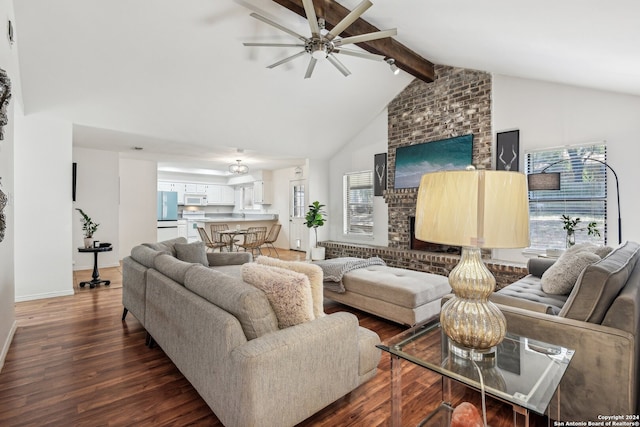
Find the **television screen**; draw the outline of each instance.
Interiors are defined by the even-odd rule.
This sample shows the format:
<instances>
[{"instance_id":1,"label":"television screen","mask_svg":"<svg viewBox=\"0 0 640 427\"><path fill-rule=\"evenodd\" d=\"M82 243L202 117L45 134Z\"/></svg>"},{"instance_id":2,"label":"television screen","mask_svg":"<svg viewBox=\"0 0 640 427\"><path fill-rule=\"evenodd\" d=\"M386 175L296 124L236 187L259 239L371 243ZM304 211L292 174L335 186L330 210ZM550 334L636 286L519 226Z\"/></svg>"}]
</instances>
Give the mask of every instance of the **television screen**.
<instances>
[{"instance_id":1,"label":"television screen","mask_svg":"<svg viewBox=\"0 0 640 427\"><path fill-rule=\"evenodd\" d=\"M419 187L421 177L426 173L447 170L461 170L472 164L473 134L430 142L396 148L395 171L395 189Z\"/></svg>"}]
</instances>

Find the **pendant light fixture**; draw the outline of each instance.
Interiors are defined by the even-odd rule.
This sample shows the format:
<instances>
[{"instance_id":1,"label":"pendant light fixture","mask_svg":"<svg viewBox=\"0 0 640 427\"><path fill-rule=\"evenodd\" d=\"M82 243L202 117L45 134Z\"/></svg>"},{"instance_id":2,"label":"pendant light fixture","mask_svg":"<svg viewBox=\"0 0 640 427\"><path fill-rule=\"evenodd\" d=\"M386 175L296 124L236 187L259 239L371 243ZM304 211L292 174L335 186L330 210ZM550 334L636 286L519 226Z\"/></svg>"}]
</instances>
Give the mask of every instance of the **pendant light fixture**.
<instances>
[{"instance_id":1,"label":"pendant light fixture","mask_svg":"<svg viewBox=\"0 0 640 427\"><path fill-rule=\"evenodd\" d=\"M238 163L229 165L229 172L236 175L240 175L247 174L249 170L248 166L244 164L241 163L241 160L237 160L235 161Z\"/></svg>"}]
</instances>

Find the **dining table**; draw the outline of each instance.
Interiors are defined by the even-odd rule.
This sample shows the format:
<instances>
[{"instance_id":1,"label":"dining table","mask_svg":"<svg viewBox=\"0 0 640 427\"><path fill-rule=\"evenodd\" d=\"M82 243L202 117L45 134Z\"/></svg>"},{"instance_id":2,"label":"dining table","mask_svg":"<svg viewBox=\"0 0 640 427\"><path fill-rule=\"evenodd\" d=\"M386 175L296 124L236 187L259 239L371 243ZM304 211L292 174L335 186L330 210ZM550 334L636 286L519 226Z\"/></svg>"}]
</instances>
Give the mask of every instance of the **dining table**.
<instances>
[{"instance_id":1,"label":"dining table","mask_svg":"<svg viewBox=\"0 0 640 427\"><path fill-rule=\"evenodd\" d=\"M232 229L217 231L221 235L228 235L228 243L229 249L228 247L229 252L232 252L233 250L234 245L235 241L235 237L239 235L244 235L248 233L248 229L244 229L236 228L237 229Z\"/></svg>"}]
</instances>

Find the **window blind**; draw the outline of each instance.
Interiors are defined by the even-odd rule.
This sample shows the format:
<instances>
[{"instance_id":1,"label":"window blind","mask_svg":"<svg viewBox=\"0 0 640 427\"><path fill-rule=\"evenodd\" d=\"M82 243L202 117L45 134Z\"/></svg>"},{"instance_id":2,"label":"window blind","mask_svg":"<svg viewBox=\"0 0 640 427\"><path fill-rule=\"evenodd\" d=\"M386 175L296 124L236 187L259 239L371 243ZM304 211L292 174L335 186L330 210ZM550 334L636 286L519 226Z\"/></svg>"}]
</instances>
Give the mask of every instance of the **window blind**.
<instances>
[{"instance_id":1,"label":"window blind","mask_svg":"<svg viewBox=\"0 0 640 427\"><path fill-rule=\"evenodd\" d=\"M592 158L606 163L606 145L602 143L565 147L526 153L526 174L539 173L546 168L545 172L560 172L560 190L529 191L530 230L531 248L535 249L558 248L566 248L566 232L563 228L562 215L580 219L576 232L576 243L587 242L603 245L606 241L607 191L607 180L606 167ZM586 229L589 222L595 222L600 236L589 236Z\"/></svg>"},{"instance_id":2,"label":"window blind","mask_svg":"<svg viewBox=\"0 0 640 427\"><path fill-rule=\"evenodd\" d=\"M343 178L343 192L344 196L343 209L343 214L344 234L373 235L373 199L374 195L373 182L373 171L365 171L345 174Z\"/></svg>"}]
</instances>

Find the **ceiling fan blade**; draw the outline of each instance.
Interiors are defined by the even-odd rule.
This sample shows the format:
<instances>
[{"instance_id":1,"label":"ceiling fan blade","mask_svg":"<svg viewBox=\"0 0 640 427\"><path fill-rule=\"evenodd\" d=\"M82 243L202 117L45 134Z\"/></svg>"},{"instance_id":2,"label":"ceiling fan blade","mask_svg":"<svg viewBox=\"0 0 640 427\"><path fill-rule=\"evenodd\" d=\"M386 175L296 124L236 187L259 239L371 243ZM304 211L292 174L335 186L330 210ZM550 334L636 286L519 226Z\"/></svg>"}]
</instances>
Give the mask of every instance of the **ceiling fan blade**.
<instances>
[{"instance_id":1,"label":"ceiling fan blade","mask_svg":"<svg viewBox=\"0 0 640 427\"><path fill-rule=\"evenodd\" d=\"M251 13L250 16L255 18L270 25L299 39L306 42L307 38L281 25L271 20L256 13Z\"/></svg>"},{"instance_id":2,"label":"ceiling fan blade","mask_svg":"<svg viewBox=\"0 0 640 427\"><path fill-rule=\"evenodd\" d=\"M302 0L307 20L308 20L311 31L312 37L317 38L320 34L320 30L318 25L318 21L312 0Z\"/></svg>"},{"instance_id":3,"label":"ceiling fan blade","mask_svg":"<svg viewBox=\"0 0 640 427\"><path fill-rule=\"evenodd\" d=\"M359 35L336 40L334 43L337 46L345 45L346 44L359 43L383 38L390 37L397 35L397 29L392 29L388 30L384 30L376 32Z\"/></svg>"},{"instance_id":4,"label":"ceiling fan blade","mask_svg":"<svg viewBox=\"0 0 640 427\"><path fill-rule=\"evenodd\" d=\"M337 53L352 56L378 61L384 61L385 57L384 55L371 54L371 53L352 50L341 48L335 48L332 53Z\"/></svg>"},{"instance_id":5,"label":"ceiling fan blade","mask_svg":"<svg viewBox=\"0 0 640 427\"><path fill-rule=\"evenodd\" d=\"M274 43L243 43L244 46L249 46L270 47L305 47L305 45L304 44L300 44Z\"/></svg>"},{"instance_id":6,"label":"ceiling fan blade","mask_svg":"<svg viewBox=\"0 0 640 427\"><path fill-rule=\"evenodd\" d=\"M301 52L286 58L268 66L266 67L271 69L290 61L300 56L307 54L307 52L305 51L301 51Z\"/></svg>"},{"instance_id":7,"label":"ceiling fan blade","mask_svg":"<svg viewBox=\"0 0 640 427\"><path fill-rule=\"evenodd\" d=\"M305 79L310 78L312 74L314 69L317 62L317 59L312 57L311 58L307 68L306 73L304 77Z\"/></svg>"},{"instance_id":8,"label":"ceiling fan blade","mask_svg":"<svg viewBox=\"0 0 640 427\"><path fill-rule=\"evenodd\" d=\"M327 60L331 62L345 77L349 76L351 73L336 57L331 54L327 55Z\"/></svg>"},{"instance_id":9,"label":"ceiling fan blade","mask_svg":"<svg viewBox=\"0 0 640 427\"><path fill-rule=\"evenodd\" d=\"M350 25L358 19L366 10L372 6L372 3L368 0L364 0L337 24L326 36L327 40L332 40L336 37Z\"/></svg>"}]
</instances>

